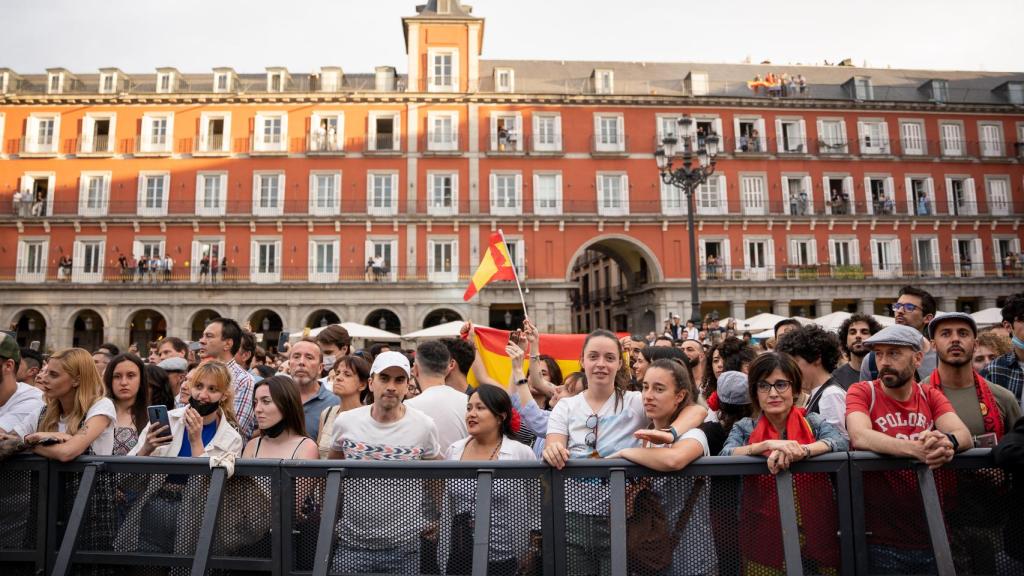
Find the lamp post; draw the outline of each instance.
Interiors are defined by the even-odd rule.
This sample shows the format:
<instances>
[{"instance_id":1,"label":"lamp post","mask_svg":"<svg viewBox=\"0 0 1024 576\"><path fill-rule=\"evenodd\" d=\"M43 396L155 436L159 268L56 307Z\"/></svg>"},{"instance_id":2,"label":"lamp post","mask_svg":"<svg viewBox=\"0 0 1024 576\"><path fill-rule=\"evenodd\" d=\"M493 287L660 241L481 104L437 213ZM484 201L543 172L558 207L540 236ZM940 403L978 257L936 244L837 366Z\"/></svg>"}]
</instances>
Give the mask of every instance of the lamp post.
<instances>
[{"instance_id":1,"label":"lamp post","mask_svg":"<svg viewBox=\"0 0 1024 576\"><path fill-rule=\"evenodd\" d=\"M689 238L691 305L691 319L698 327L701 321L698 285L698 271L694 219L695 206L694 193L697 187L705 182L715 171L719 140L718 135L712 132L703 137L703 141L699 141L696 152L692 151L693 129L693 119L685 114L678 122L678 135L667 134L655 151L655 157L662 181L684 191L687 204L687 215ZM680 165L673 165L678 157ZM697 165L693 162L695 154L697 158Z\"/></svg>"}]
</instances>

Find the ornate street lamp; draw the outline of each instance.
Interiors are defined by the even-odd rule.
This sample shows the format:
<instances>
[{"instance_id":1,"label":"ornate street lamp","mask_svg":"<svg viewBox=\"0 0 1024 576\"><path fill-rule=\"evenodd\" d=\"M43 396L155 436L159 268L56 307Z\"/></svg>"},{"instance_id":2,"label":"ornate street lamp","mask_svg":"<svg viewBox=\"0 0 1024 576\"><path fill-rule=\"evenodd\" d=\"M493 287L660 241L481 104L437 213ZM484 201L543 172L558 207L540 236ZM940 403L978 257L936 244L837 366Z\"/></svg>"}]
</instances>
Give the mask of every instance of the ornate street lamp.
<instances>
[{"instance_id":1,"label":"ornate street lamp","mask_svg":"<svg viewBox=\"0 0 1024 576\"><path fill-rule=\"evenodd\" d=\"M713 132L705 135L699 143L695 154L692 150L692 142L695 137L693 130L693 119L685 114L678 122L678 135L667 135L655 152L655 158L663 182L683 190L686 198L689 239L691 302L691 319L698 327L701 321L698 285L698 271L694 219L695 206L694 193L698 186L706 182L715 170L719 141L718 135ZM673 165L678 158L681 163L677 166ZM697 158L697 165L693 163L694 154Z\"/></svg>"}]
</instances>

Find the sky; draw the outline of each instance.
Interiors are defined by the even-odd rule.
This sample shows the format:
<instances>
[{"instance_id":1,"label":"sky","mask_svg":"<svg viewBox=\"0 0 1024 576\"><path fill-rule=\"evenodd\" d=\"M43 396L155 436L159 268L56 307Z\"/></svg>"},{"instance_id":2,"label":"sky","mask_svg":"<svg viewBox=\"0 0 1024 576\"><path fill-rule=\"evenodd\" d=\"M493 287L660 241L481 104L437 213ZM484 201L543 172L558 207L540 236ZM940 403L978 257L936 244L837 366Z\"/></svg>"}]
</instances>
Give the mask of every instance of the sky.
<instances>
[{"instance_id":1,"label":"sky","mask_svg":"<svg viewBox=\"0 0 1024 576\"><path fill-rule=\"evenodd\" d=\"M953 70L1024 71L1024 53L1019 46L1019 25L1024 19L1024 0L785 0L724 0L700 3L684 0L475 0L474 15L486 18L483 59L593 60L683 62L813 64L850 58L856 66ZM22 73L42 73L47 67L64 67L74 72L91 73L110 65L128 72L151 73L159 66L174 66L187 73L204 72L218 66L229 66L241 73L262 72L266 66L284 66L293 72L312 72L321 66L340 65L347 73L371 72L375 66L388 65L407 72L401 17L415 15L416 0L0 0L0 20L5 23L0 39L0 65Z\"/></svg>"}]
</instances>

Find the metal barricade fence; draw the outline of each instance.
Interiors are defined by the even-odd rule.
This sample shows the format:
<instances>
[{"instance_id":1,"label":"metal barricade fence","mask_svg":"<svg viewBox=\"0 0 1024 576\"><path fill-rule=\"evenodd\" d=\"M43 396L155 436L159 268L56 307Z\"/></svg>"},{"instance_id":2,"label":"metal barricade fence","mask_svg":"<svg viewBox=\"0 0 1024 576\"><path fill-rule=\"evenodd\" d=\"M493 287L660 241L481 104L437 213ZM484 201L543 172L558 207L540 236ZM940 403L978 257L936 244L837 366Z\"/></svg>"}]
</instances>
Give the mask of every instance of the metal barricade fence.
<instances>
[{"instance_id":1,"label":"metal barricade fence","mask_svg":"<svg viewBox=\"0 0 1024 576\"><path fill-rule=\"evenodd\" d=\"M67 464L20 456L0 465L0 572L6 575L94 573L173 574L366 574L368 564L387 564L387 573L548 575L610 573L614 575L783 573L790 574L869 574L876 545L894 525L908 540L925 542L921 552L936 573L1018 573L1022 566L1006 553L1005 542L1024 537L1023 526L1011 526L1010 475L992 465L989 450L971 450L934 474L920 463L857 452L830 454L795 464L790 472L770 476L762 459L747 457L703 458L679 472L663 474L621 460L572 462L562 471L532 462L389 462L238 460L232 477L196 458L83 457ZM668 548L638 537L643 527L668 538ZM878 491L893 474L900 482L898 491Z\"/></svg>"}]
</instances>

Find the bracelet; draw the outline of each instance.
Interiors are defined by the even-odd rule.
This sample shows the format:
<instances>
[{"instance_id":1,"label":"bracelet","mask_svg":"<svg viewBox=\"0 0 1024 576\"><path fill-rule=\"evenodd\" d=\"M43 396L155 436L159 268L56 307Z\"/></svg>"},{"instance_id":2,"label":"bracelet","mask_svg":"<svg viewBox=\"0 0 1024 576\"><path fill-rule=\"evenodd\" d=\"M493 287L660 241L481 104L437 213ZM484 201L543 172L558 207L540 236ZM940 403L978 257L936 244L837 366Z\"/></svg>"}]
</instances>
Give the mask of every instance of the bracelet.
<instances>
[{"instance_id":1,"label":"bracelet","mask_svg":"<svg viewBox=\"0 0 1024 576\"><path fill-rule=\"evenodd\" d=\"M680 436L671 424L669 427L660 430L668 432L672 435L672 445L676 442Z\"/></svg>"},{"instance_id":2,"label":"bracelet","mask_svg":"<svg viewBox=\"0 0 1024 576\"><path fill-rule=\"evenodd\" d=\"M540 355L538 354L530 354L529 357L532 361L533 360L539 359Z\"/></svg>"},{"instance_id":3,"label":"bracelet","mask_svg":"<svg viewBox=\"0 0 1024 576\"><path fill-rule=\"evenodd\" d=\"M800 445L803 450L805 459L811 457L811 453L810 448L806 445Z\"/></svg>"},{"instance_id":4,"label":"bracelet","mask_svg":"<svg viewBox=\"0 0 1024 576\"><path fill-rule=\"evenodd\" d=\"M528 384L528 382L529 382L527 378L522 378L518 380L517 379L516 384L518 386Z\"/></svg>"}]
</instances>

